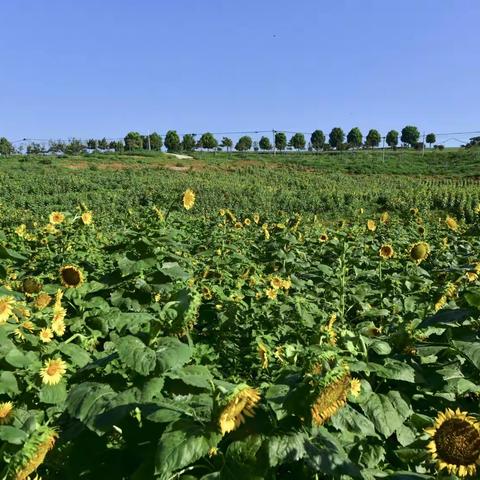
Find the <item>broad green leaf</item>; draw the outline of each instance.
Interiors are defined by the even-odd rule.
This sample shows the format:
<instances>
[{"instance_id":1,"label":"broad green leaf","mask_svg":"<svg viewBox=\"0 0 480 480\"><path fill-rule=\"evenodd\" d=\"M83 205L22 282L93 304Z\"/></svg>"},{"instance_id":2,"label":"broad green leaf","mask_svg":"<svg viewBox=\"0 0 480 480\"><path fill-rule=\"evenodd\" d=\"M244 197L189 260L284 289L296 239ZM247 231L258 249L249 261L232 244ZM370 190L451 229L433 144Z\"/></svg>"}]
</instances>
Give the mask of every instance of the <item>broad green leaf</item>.
<instances>
[{"instance_id":1,"label":"broad green leaf","mask_svg":"<svg viewBox=\"0 0 480 480\"><path fill-rule=\"evenodd\" d=\"M340 431L346 431L358 434L364 436L373 436L378 437L377 432L376 434L374 424L367 418L349 405L347 405L339 410L337 414L332 417L331 421L333 426Z\"/></svg>"},{"instance_id":2,"label":"broad green leaf","mask_svg":"<svg viewBox=\"0 0 480 480\"><path fill-rule=\"evenodd\" d=\"M257 455L262 445L262 437L253 433L243 440L234 442L230 444L227 450L223 467L220 473L220 480L260 480L264 479L267 466L261 462Z\"/></svg>"},{"instance_id":3,"label":"broad green leaf","mask_svg":"<svg viewBox=\"0 0 480 480\"><path fill-rule=\"evenodd\" d=\"M265 442L267 451L268 463L271 468L281 464L294 462L300 460L305 454L304 443L309 440L305 433L293 433L293 434L278 436L272 436L267 438Z\"/></svg>"},{"instance_id":4,"label":"broad green leaf","mask_svg":"<svg viewBox=\"0 0 480 480\"><path fill-rule=\"evenodd\" d=\"M207 367L199 365L190 365L182 368L166 375L170 378L180 380L187 385L193 386L199 388L210 389L212 385L211 382L213 379L212 375Z\"/></svg>"},{"instance_id":5,"label":"broad green leaf","mask_svg":"<svg viewBox=\"0 0 480 480\"><path fill-rule=\"evenodd\" d=\"M70 358L71 362L75 365L81 368L91 362L91 358L89 354L84 349L77 345L72 343L64 343L60 345L59 350Z\"/></svg>"},{"instance_id":6,"label":"broad green leaf","mask_svg":"<svg viewBox=\"0 0 480 480\"><path fill-rule=\"evenodd\" d=\"M23 431L13 426L7 425L0 425L0 440L11 444L20 445L24 443L27 438L27 434Z\"/></svg>"},{"instance_id":7,"label":"broad green leaf","mask_svg":"<svg viewBox=\"0 0 480 480\"><path fill-rule=\"evenodd\" d=\"M155 369L156 363L156 359L155 352L149 348L138 338L128 335L130 336L121 337L116 343L117 350L121 361L127 366L141 375L147 376Z\"/></svg>"},{"instance_id":8,"label":"broad green leaf","mask_svg":"<svg viewBox=\"0 0 480 480\"><path fill-rule=\"evenodd\" d=\"M14 395L19 393L19 388L15 376L12 372L6 371L0 372L0 394L12 394Z\"/></svg>"},{"instance_id":9,"label":"broad green leaf","mask_svg":"<svg viewBox=\"0 0 480 480\"><path fill-rule=\"evenodd\" d=\"M67 393L66 386L65 382L61 382L55 385L43 385L40 391L39 396L41 402L48 404L60 404L64 403L67 397Z\"/></svg>"},{"instance_id":10,"label":"broad green leaf","mask_svg":"<svg viewBox=\"0 0 480 480\"><path fill-rule=\"evenodd\" d=\"M190 358L192 353L190 347L174 337L163 337L158 342L156 351L157 365L162 372L182 367Z\"/></svg>"},{"instance_id":11,"label":"broad green leaf","mask_svg":"<svg viewBox=\"0 0 480 480\"><path fill-rule=\"evenodd\" d=\"M477 369L480 369L480 346L477 342L453 341L454 346L474 364Z\"/></svg>"},{"instance_id":12,"label":"broad green leaf","mask_svg":"<svg viewBox=\"0 0 480 480\"><path fill-rule=\"evenodd\" d=\"M28 259L24 256L13 250L7 248L3 246L0 246L0 259L7 259L19 261L24 261Z\"/></svg>"}]
</instances>

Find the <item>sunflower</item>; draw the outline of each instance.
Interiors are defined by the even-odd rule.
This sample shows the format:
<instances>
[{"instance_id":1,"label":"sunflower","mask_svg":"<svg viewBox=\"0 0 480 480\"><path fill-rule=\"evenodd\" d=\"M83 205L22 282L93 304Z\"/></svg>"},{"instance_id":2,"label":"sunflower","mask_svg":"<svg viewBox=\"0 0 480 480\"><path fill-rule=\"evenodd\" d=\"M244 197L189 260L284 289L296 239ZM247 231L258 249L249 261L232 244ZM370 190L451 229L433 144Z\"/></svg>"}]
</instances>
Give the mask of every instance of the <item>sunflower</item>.
<instances>
[{"instance_id":1,"label":"sunflower","mask_svg":"<svg viewBox=\"0 0 480 480\"><path fill-rule=\"evenodd\" d=\"M476 422L475 419L459 409L455 411L448 409L444 412L439 412L436 418L433 426L425 430L431 439L427 446L427 449L431 455L432 459L436 461L438 471L447 470L449 474L453 474L460 477L473 476L477 473L477 467L480 463L480 423Z\"/></svg>"},{"instance_id":2,"label":"sunflower","mask_svg":"<svg viewBox=\"0 0 480 480\"><path fill-rule=\"evenodd\" d=\"M5 296L0 298L0 324L5 324L12 313L14 302L15 304L15 300L13 297L9 296Z\"/></svg>"},{"instance_id":3,"label":"sunflower","mask_svg":"<svg viewBox=\"0 0 480 480\"><path fill-rule=\"evenodd\" d=\"M249 218L245 218L243 223L245 224L243 225L250 226L251 224L251 220Z\"/></svg>"},{"instance_id":4,"label":"sunflower","mask_svg":"<svg viewBox=\"0 0 480 480\"><path fill-rule=\"evenodd\" d=\"M64 319L66 313L65 308L61 307L58 309L54 309L54 317L51 325L51 329L55 335L59 336L63 336L65 332L66 328L65 324Z\"/></svg>"},{"instance_id":5,"label":"sunflower","mask_svg":"<svg viewBox=\"0 0 480 480\"><path fill-rule=\"evenodd\" d=\"M253 219L256 224L258 224L260 220L260 215L258 213L254 213L253 215Z\"/></svg>"},{"instance_id":6,"label":"sunflower","mask_svg":"<svg viewBox=\"0 0 480 480\"><path fill-rule=\"evenodd\" d=\"M25 224L21 224L21 225L15 228L15 232L18 236L22 238L25 236L26 232L27 229Z\"/></svg>"},{"instance_id":7,"label":"sunflower","mask_svg":"<svg viewBox=\"0 0 480 480\"><path fill-rule=\"evenodd\" d=\"M9 478L17 480L27 480L30 476L44 461L46 455L53 447L58 436L57 432L53 429L47 426L39 426L30 436L19 451L11 458L9 465ZM35 478L39 478L37 475Z\"/></svg>"},{"instance_id":8,"label":"sunflower","mask_svg":"<svg viewBox=\"0 0 480 480\"><path fill-rule=\"evenodd\" d=\"M447 297L444 295L442 295L437 301L434 306L435 313L436 312L437 312L443 308L447 303Z\"/></svg>"},{"instance_id":9,"label":"sunflower","mask_svg":"<svg viewBox=\"0 0 480 480\"><path fill-rule=\"evenodd\" d=\"M340 409L346 404L347 395L348 395L351 389L351 376L347 373L333 381L323 389L315 401L311 408L311 413L314 423L321 426Z\"/></svg>"},{"instance_id":10,"label":"sunflower","mask_svg":"<svg viewBox=\"0 0 480 480\"><path fill-rule=\"evenodd\" d=\"M410 208L410 214L414 216L418 215L419 211L418 208Z\"/></svg>"},{"instance_id":11,"label":"sunflower","mask_svg":"<svg viewBox=\"0 0 480 480\"><path fill-rule=\"evenodd\" d=\"M323 243L328 241L328 237L327 233L322 233L319 238L319 241Z\"/></svg>"},{"instance_id":12,"label":"sunflower","mask_svg":"<svg viewBox=\"0 0 480 480\"><path fill-rule=\"evenodd\" d=\"M430 252L430 248L428 244L425 242L418 242L411 247L410 252L410 257L418 263L426 259Z\"/></svg>"},{"instance_id":13,"label":"sunflower","mask_svg":"<svg viewBox=\"0 0 480 480\"><path fill-rule=\"evenodd\" d=\"M361 391L361 382L359 379L355 378L354 377L351 381L350 386L350 395L355 398L357 398L359 395Z\"/></svg>"},{"instance_id":14,"label":"sunflower","mask_svg":"<svg viewBox=\"0 0 480 480\"><path fill-rule=\"evenodd\" d=\"M478 274L475 272L466 272L466 277L469 282L473 282L477 280L478 278Z\"/></svg>"},{"instance_id":15,"label":"sunflower","mask_svg":"<svg viewBox=\"0 0 480 480\"><path fill-rule=\"evenodd\" d=\"M84 279L82 271L77 267L73 265L65 265L60 268L60 277L62 285L67 288L74 288L79 287L83 283Z\"/></svg>"},{"instance_id":16,"label":"sunflower","mask_svg":"<svg viewBox=\"0 0 480 480\"><path fill-rule=\"evenodd\" d=\"M258 352L260 359L262 367L262 369L264 369L268 368L269 362L268 355L268 351L265 345L261 342L258 345Z\"/></svg>"},{"instance_id":17,"label":"sunflower","mask_svg":"<svg viewBox=\"0 0 480 480\"><path fill-rule=\"evenodd\" d=\"M0 425L3 425L9 423L11 419L12 415L13 407L13 403L9 401L7 402L1 402L0 405Z\"/></svg>"},{"instance_id":18,"label":"sunflower","mask_svg":"<svg viewBox=\"0 0 480 480\"><path fill-rule=\"evenodd\" d=\"M388 212L383 212L380 217L381 224L382 223L386 224L389 220L390 216Z\"/></svg>"},{"instance_id":19,"label":"sunflower","mask_svg":"<svg viewBox=\"0 0 480 480\"><path fill-rule=\"evenodd\" d=\"M266 290L265 293L268 298L272 300L276 299L277 295L277 290L273 289L274 288L270 288Z\"/></svg>"},{"instance_id":20,"label":"sunflower","mask_svg":"<svg viewBox=\"0 0 480 480\"><path fill-rule=\"evenodd\" d=\"M183 197L183 205L186 210L189 210L194 206L195 202L195 193L190 189L188 189L184 192Z\"/></svg>"},{"instance_id":21,"label":"sunflower","mask_svg":"<svg viewBox=\"0 0 480 480\"><path fill-rule=\"evenodd\" d=\"M39 310L41 310L45 308L51 303L52 297L46 293L42 291L36 298L34 302L35 307Z\"/></svg>"},{"instance_id":22,"label":"sunflower","mask_svg":"<svg viewBox=\"0 0 480 480\"><path fill-rule=\"evenodd\" d=\"M93 221L93 216L92 212L88 211L86 211L81 215L81 219L84 225L91 225Z\"/></svg>"},{"instance_id":23,"label":"sunflower","mask_svg":"<svg viewBox=\"0 0 480 480\"><path fill-rule=\"evenodd\" d=\"M291 287L292 283L289 277L288 279L286 279L282 280L282 288L285 290L289 290Z\"/></svg>"},{"instance_id":24,"label":"sunflower","mask_svg":"<svg viewBox=\"0 0 480 480\"><path fill-rule=\"evenodd\" d=\"M420 235L424 235L425 231L425 227L421 225L419 225L417 229L417 230Z\"/></svg>"},{"instance_id":25,"label":"sunflower","mask_svg":"<svg viewBox=\"0 0 480 480\"><path fill-rule=\"evenodd\" d=\"M55 211L49 215L49 220L51 224L60 224L64 221L65 217L63 213Z\"/></svg>"},{"instance_id":26,"label":"sunflower","mask_svg":"<svg viewBox=\"0 0 480 480\"><path fill-rule=\"evenodd\" d=\"M218 422L222 435L238 428L241 424L245 422L245 416L252 417L254 416L254 411L261 398L258 390L245 385L232 394L227 404L223 409L220 415Z\"/></svg>"},{"instance_id":27,"label":"sunflower","mask_svg":"<svg viewBox=\"0 0 480 480\"><path fill-rule=\"evenodd\" d=\"M386 245L382 245L379 251L380 258L381 257L385 259L388 259L393 257L394 253L393 247L389 244L384 244Z\"/></svg>"},{"instance_id":28,"label":"sunflower","mask_svg":"<svg viewBox=\"0 0 480 480\"><path fill-rule=\"evenodd\" d=\"M283 282L283 281L280 277L276 276L275 276L271 278L270 283L271 287L276 290L282 288Z\"/></svg>"},{"instance_id":29,"label":"sunflower","mask_svg":"<svg viewBox=\"0 0 480 480\"><path fill-rule=\"evenodd\" d=\"M458 223L456 219L452 217L448 216L447 216L445 220L445 223L447 227L453 231L457 231L458 229Z\"/></svg>"},{"instance_id":30,"label":"sunflower","mask_svg":"<svg viewBox=\"0 0 480 480\"><path fill-rule=\"evenodd\" d=\"M236 223L235 221L234 227L235 229L239 229L243 228L243 226L242 222L237 221Z\"/></svg>"},{"instance_id":31,"label":"sunflower","mask_svg":"<svg viewBox=\"0 0 480 480\"><path fill-rule=\"evenodd\" d=\"M377 229L376 224L374 220L369 219L367 222L367 229L370 231L374 232Z\"/></svg>"},{"instance_id":32,"label":"sunflower","mask_svg":"<svg viewBox=\"0 0 480 480\"><path fill-rule=\"evenodd\" d=\"M39 280L34 277L29 276L29 277L24 278L22 282L22 288L25 293L30 294L41 292L40 291L42 287L42 283Z\"/></svg>"},{"instance_id":33,"label":"sunflower","mask_svg":"<svg viewBox=\"0 0 480 480\"><path fill-rule=\"evenodd\" d=\"M39 334L39 337L41 341L45 343L49 343L53 338L53 333L51 329L49 328L42 328Z\"/></svg>"},{"instance_id":34,"label":"sunflower","mask_svg":"<svg viewBox=\"0 0 480 480\"><path fill-rule=\"evenodd\" d=\"M50 385L54 385L59 383L66 371L66 363L62 360L57 358L48 360L44 363L44 367L40 371L40 375L44 384Z\"/></svg>"},{"instance_id":35,"label":"sunflower","mask_svg":"<svg viewBox=\"0 0 480 480\"><path fill-rule=\"evenodd\" d=\"M211 291L208 286L204 286L203 288L202 286L202 295L205 300L211 300L213 296Z\"/></svg>"}]
</instances>

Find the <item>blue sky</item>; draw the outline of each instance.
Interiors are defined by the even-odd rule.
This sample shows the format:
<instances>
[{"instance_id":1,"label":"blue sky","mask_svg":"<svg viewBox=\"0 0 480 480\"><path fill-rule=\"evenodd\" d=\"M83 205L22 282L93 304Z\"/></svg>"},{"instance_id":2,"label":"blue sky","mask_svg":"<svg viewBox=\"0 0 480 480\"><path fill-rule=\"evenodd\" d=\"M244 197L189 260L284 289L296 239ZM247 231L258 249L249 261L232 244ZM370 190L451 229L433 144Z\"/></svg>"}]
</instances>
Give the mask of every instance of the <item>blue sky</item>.
<instances>
[{"instance_id":1,"label":"blue sky","mask_svg":"<svg viewBox=\"0 0 480 480\"><path fill-rule=\"evenodd\" d=\"M239 0L100 0L18 0L0 2L0 136L11 138L122 137L128 130L193 132L284 129L309 132L318 127L327 132L336 125L347 131L356 125L365 133L370 128L378 128L383 134L391 128L401 129L405 124L416 124L421 131L450 132L480 130L480 2L476 0L405 0L401 2L374 0Z\"/></svg>"}]
</instances>

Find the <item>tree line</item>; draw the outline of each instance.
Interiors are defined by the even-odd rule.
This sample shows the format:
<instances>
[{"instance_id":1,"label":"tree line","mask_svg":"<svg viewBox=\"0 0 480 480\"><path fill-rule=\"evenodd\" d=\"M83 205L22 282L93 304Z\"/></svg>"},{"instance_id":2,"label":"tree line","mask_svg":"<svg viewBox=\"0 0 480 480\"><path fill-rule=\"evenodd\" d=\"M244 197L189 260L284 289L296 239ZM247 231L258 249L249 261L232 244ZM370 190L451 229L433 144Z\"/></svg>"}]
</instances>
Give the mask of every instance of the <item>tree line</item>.
<instances>
[{"instance_id":1,"label":"tree line","mask_svg":"<svg viewBox=\"0 0 480 480\"><path fill-rule=\"evenodd\" d=\"M47 147L42 144L34 142L27 145L25 150L26 154L62 153L71 155L80 154L87 149L104 151L111 150L118 152L124 151L147 150L159 151L164 147L170 152L190 152L196 149L216 150L221 149L242 151L270 151L274 148L279 151L283 151L288 148L300 151L307 149L313 151L343 150L379 147L383 138L377 129L370 129L365 137L357 126L353 128L346 135L341 128L335 127L330 132L327 139L323 131L318 129L311 134L307 146L307 139L303 133L294 133L289 140L283 131L273 131L273 145L270 137L262 136L258 142L247 135L241 136L235 144L231 138L225 137L219 142L211 132L203 133L197 141L195 134L184 134L181 139L176 130L169 130L163 139L160 134L154 132L148 135L142 135L138 132L131 131L121 140L109 141L105 138L99 139L90 139L85 142L74 138L67 142L60 140L51 140ZM387 146L393 149L397 148L400 140L404 147L423 147L423 142L419 142L420 133L417 127L407 124L400 133L395 130L390 130L385 137L385 142ZM0 154L7 155L16 153L16 148L4 137L0 137ZM437 141L434 133L429 133L424 139L430 146Z\"/></svg>"}]
</instances>

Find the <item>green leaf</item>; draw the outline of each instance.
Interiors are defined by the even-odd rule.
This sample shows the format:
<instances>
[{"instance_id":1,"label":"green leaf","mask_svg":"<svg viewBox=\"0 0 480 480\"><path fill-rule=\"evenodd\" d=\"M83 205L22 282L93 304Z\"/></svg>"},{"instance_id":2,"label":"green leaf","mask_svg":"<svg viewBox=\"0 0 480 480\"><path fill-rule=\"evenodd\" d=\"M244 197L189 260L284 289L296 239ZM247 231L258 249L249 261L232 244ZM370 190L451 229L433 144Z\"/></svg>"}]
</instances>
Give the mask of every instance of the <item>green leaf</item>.
<instances>
[{"instance_id":1,"label":"green leaf","mask_svg":"<svg viewBox=\"0 0 480 480\"><path fill-rule=\"evenodd\" d=\"M156 352L157 365L162 372L182 367L190 358L192 354L191 349L188 345L183 343L175 337L164 337L159 340Z\"/></svg>"},{"instance_id":2,"label":"green leaf","mask_svg":"<svg viewBox=\"0 0 480 480\"><path fill-rule=\"evenodd\" d=\"M190 278L190 274L181 268L177 262L165 262L159 270L165 275L169 277L173 280L187 280Z\"/></svg>"},{"instance_id":3,"label":"green leaf","mask_svg":"<svg viewBox=\"0 0 480 480\"><path fill-rule=\"evenodd\" d=\"M306 453L304 445L308 438L305 433L294 433L294 434L278 436L267 437L266 444L268 463L271 468L284 463L289 463L297 461L303 458Z\"/></svg>"},{"instance_id":4,"label":"green leaf","mask_svg":"<svg viewBox=\"0 0 480 480\"><path fill-rule=\"evenodd\" d=\"M236 441L230 444L225 455L225 463L220 473L220 480L264 480L267 467L258 457L258 453L262 445L262 436L254 434L241 441Z\"/></svg>"},{"instance_id":5,"label":"green leaf","mask_svg":"<svg viewBox=\"0 0 480 480\"><path fill-rule=\"evenodd\" d=\"M374 369L379 376L386 379L406 381L406 382L415 383L415 372L413 368L407 364L396 360L387 358L383 365L369 363L369 367L374 367Z\"/></svg>"},{"instance_id":6,"label":"green leaf","mask_svg":"<svg viewBox=\"0 0 480 480\"><path fill-rule=\"evenodd\" d=\"M457 341L453 341L454 346L474 364L477 369L480 369L480 344L473 342Z\"/></svg>"},{"instance_id":7,"label":"green leaf","mask_svg":"<svg viewBox=\"0 0 480 480\"><path fill-rule=\"evenodd\" d=\"M60 404L64 403L67 397L67 393L66 386L65 382L61 382L55 385L43 385L40 391L39 396L40 401L47 404Z\"/></svg>"},{"instance_id":8,"label":"green leaf","mask_svg":"<svg viewBox=\"0 0 480 480\"><path fill-rule=\"evenodd\" d=\"M12 394L14 395L20 393L15 375L12 372L6 371L0 372L0 394Z\"/></svg>"},{"instance_id":9,"label":"green leaf","mask_svg":"<svg viewBox=\"0 0 480 480\"><path fill-rule=\"evenodd\" d=\"M68 344L64 343L60 345L59 350L70 358L72 363L82 368L86 365L91 362L91 357L84 349L77 345L72 343Z\"/></svg>"},{"instance_id":10,"label":"green leaf","mask_svg":"<svg viewBox=\"0 0 480 480\"><path fill-rule=\"evenodd\" d=\"M15 347L13 347L8 353L4 359L11 365L17 368L23 368L28 367L33 365L31 364L38 362L38 358L36 354L31 351L25 353Z\"/></svg>"},{"instance_id":11,"label":"green leaf","mask_svg":"<svg viewBox=\"0 0 480 480\"><path fill-rule=\"evenodd\" d=\"M464 297L468 304L477 308L478 309L480 309L480 292L478 291L469 291L464 294Z\"/></svg>"},{"instance_id":12,"label":"green leaf","mask_svg":"<svg viewBox=\"0 0 480 480\"><path fill-rule=\"evenodd\" d=\"M141 340L136 337L128 335L130 336L121 337L116 343L117 350L121 361L130 368L141 375L147 376L155 369L156 363L156 359L155 352L144 344Z\"/></svg>"},{"instance_id":13,"label":"green leaf","mask_svg":"<svg viewBox=\"0 0 480 480\"><path fill-rule=\"evenodd\" d=\"M7 248L3 246L0 246L0 259L9 259L11 260L24 261L28 259L24 256L13 250Z\"/></svg>"},{"instance_id":14,"label":"green leaf","mask_svg":"<svg viewBox=\"0 0 480 480\"><path fill-rule=\"evenodd\" d=\"M4 441L11 444L20 445L24 443L27 438L27 434L23 431L13 426L7 425L0 425L0 440Z\"/></svg>"},{"instance_id":15,"label":"green leaf","mask_svg":"<svg viewBox=\"0 0 480 480\"><path fill-rule=\"evenodd\" d=\"M221 434L208 429L203 425L186 420L179 420L166 429L160 438L155 457L155 474L159 475L161 480L166 480L176 471L195 462L207 454L210 449L218 444L221 438Z\"/></svg>"},{"instance_id":16,"label":"green leaf","mask_svg":"<svg viewBox=\"0 0 480 480\"><path fill-rule=\"evenodd\" d=\"M180 380L187 385L188 385L200 388L209 389L211 388L211 382L213 379L212 375L207 367L199 365L190 365L171 373L166 374L169 378L176 379Z\"/></svg>"},{"instance_id":17,"label":"green leaf","mask_svg":"<svg viewBox=\"0 0 480 480\"><path fill-rule=\"evenodd\" d=\"M349 405L347 405L339 410L337 414L333 416L331 420L334 427L339 430L351 432L365 436L373 436L378 437L377 432L376 434L374 424L367 418Z\"/></svg>"},{"instance_id":18,"label":"green leaf","mask_svg":"<svg viewBox=\"0 0 480 480\"><path fill-rule=\"evenodd\" d=\"M392 474L385 478L388 480L430 480L433 478L429 475L425 475L411 472L399 472Z\"/></svg>"}]
</instances>

